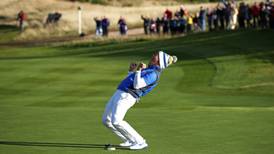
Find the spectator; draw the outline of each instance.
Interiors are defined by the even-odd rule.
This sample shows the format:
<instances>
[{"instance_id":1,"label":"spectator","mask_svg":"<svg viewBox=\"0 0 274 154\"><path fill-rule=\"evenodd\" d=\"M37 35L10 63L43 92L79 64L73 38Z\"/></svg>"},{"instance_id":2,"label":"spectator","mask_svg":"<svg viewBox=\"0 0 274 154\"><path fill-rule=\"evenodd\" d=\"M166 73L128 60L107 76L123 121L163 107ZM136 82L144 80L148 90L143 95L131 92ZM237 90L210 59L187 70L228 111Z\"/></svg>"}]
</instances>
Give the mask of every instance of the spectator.
<instances>
[{"instance_id":1,"label":"spectator","mask_svg":"<svg viewBox=\"0 0 274 154\"><path fill-rule=\"evenodd\" d=\"M242 28L246 28L245 22L246 23L249 17L248 16L248 9L247 4L246 6L244 2L242 2L240 3L239 12L238 19L239 23L239 27Z\"/></svg>"},{"instance_id":2,"label":"spectator","mask_svg":"<svg viewBox=\"0 0 274 154\"><path fill-rule=\"evenodd\" d=\"M102 36L102 31L103 33L102 28L102 20L101 20L96 17L95 16L94 20L96 24L96 35L98 36Z\"/></svg>"},{"instance_id":3,"label":"spectator","mask_svg":"<svg viewBox=\"0 0 274 154\"><path fill-rule=\"evenodd\" d=\"M156 23L156 28L157 34L160 34L160 31L162 23L161 19L158 17L157 16Z\"/></svg>"},{"instance_id":4,"label":"spectator","mask_svg":"<svg viewBox=\"0 0 274 154\"><path fill-rule=\"evenodd\" d=\"M163 33L166 34L169 32L169 26L170 28L169 21L166 15L165 14L162 20L163 24Z\"/></svg>"},{"instance_id":5,"label":"spectator","mask_svg":"<svg viewBox=\"0 0 274 154\"><path fill-rule=\"evenodd\" d=\"M253 27L256 28L257 26L258 24L259 26L259 18L260 12L260 8L257 2L255 2L253 6L251 8L252 15L253 21Z\"/></svg>"},{"instance_id":6,"label":"spectator","mask_svg":"<svg viewBox=\"0 0 274 154\"><path fill-rule=\"evenodd\" d=\"M149 31L150 29L150 34L156 33L157 29L156 31L156 21L155 20L151 18L150 20L150 24Z\"/></svg>"},{"instance_id":7,"label":"spectator","mask_svg":"<svg viewBox=\"0 0 274 154\"><path fill-rule=\"evenodd\" d=\"M177 20L174 18L170 20L170 31L172 35L176 34L177 30Z\"/></svg>"},{"instance_id":8,"label":"spectator","mask_svg":"<svg viewBox=\"0 0 274 154\"><path fill-rule=\"evenodd\" d=\"M272 4L269 16L269 24L271 29L274 29L274 4Z\"/></svg>"},{"instance_id":9,"label":"spectator","mask_svg":"<svg viewBox=\"0 0 274 154\"><path fill-rule=\"evenodd\" d=\"M203 7L203 6L200 7L199 18L199 25L202 31L206 31L206 11Z\"/></svg>"},{"instance_id":10,"label":"spectator","mask_svg":"<svg viewBox=\"0 0 274 154\"><path fill-rule=\"evenodd\" d=\"M246 6L248 10L248 15L246 20L247 28L251 28L252 26L251 19L252 21L252 12L251 8L249 4L246 5Z\"/></svg>"},{"instance_id":11,"label":"spectator","mask_svg":"<svg viewBox=\"0 0 274 154\"><path fill-rule=\"evenodd\" d=\"M179 30L178 28L178 32L181 33L185 33L186 25L187 22L186 22L185 18L181 17L178 19Z\"/></svg>"},{"instance_id":12,"label":"spectator","mask_svg":"<svg viewBox=\"0 0 274 154\"><path fill-rule=\"evenodd\" d=\"M164 11L164 16L166 16L168 20L171 20L172 18L172 12L168 9L166 9L165 13Z\"/></svg>"},{"instance_id":13,"label":"spectator","mask_svg":"<svg viewBox=\"0 0 274 154\"><path fill-rule=\"evenodd\" d=\"M219 29L218 22L217 10L215 9L213 9L212 12L212 18L214 26L214 30L218 30Z\"/></svg>"},{"instance_id":14,"label":"spectator","mask_svg":"<svg viewBox=\"0 0 274 154\"><path fill-rule=\"evenodd\" d=\"M193 18L194 30L195 32L199 31L200 27L199 29L199 22L198 24L199 20L198 15L200 13L195 14L195 16Z\"/></svg>"},{"instance_id":15,"label":"spectator","mask_svg":"<svg viewBox=\"0 0 274 154\"><path fill-rule=\"evenodd\" d=\"M193 21L193 19L191 15L188 15L187 18L187 31L188 33L192 31Z\"/></svg>"},{"instance_id":16,"label":"spectator","mask_svg":"<svg viewBox=\"0 0 274 154\"><path fill-rule=\"evenodd\" d=\"M269 28L271 24L271 15L274 3L272 2L274 1L268 0L266 2L267 16L268 20L268 24Z\"/></svg>"},{"instance_id":17,"label":"spectator","mask_svg":"<svg viewBox=\"0 0 274 154\"><path fill-rule=\"evenodd\" d=\"M260 4L260 25L262 29L266 29L267 27L267 21L268 11L264 3L262 1Z\"/></svg>"},{"instance_id":18,"label":"spectator","mask_svg":"<svg viewBox=\"0 0 274 154\"><path fill-rule=\"evenodd\" d=\"M145 17L142 15L141 14L141 18L143 21L144 33L147 35L149 31L149 21L150 23L149 18Z\"/></svg>"},{"instance_id":19,"label":"spectator","mask_svg":"<svg viewBox=\"0 0 274 154\"><path fill-rule=\"evenodd\" d=\"M232 16L232 9L231 4L227 2L224 0L223 1L223 3L225 7L224 10L225 22L225 26L228 30L228 26L229 27Z\"/></svg>"},{"instance_id":20,"label":"spectator","mask_svg":"<svg viewBox=\"0 0 274 154\"><path fill-rule=\"evenodd\" d=\"M218 3L216 12L217 16L217 19L220 24L220 29L224 30L225 28L224 29L225 25L224 26L225 18L225 10L220 3Z\"/></svg>"},{"instance_id":21,"label":"spectator","mask_svg":"<svg viewBox=\"0 0 274 154\"><path fill-rule=\"evenodd\" d=\"M109 18L103 17L102 22L102 35L104 36L108 36L108 28L110 23L108 19Z\"/></svg>"},{"instance_id":22,"label":"spectator","mask_svg":"<svg viewBox=\"0 0 274 154\"><path fill-rule=\"evenodd\" d=\"M228 27L232 30L234 30L236 27L237 22L238 10L236 7L235 3L233 4L231 4L231 15L232 17L230 23L230 27Z\"/></svg>"},{"instance_id":23,"label":"spectator","mask_svg":"<svg viewBox=\"0 0 274 154\"><path fill-rule=\"evenodd\" d=\"M19 24L20 31L23 32L24 31L25 23L25 22L27 18L27 14L25 12L24 13L22 9L17 15L17 20Z\"/></svg>"},{"instance_id":24,"label":"spectator","mask_svg":"<svg viewBox=\"0 0 274 154\"><path fill-rule=\"evenodd\" d=\"M226 7L227 11L230 11L228 12L229 18L229 20L227 29L232 30L234 30L236 27L237 22L238 10L236 6L236 5L235 1L233 1L230 3L231 2L227 3L224 1L226 0L223 0L223 3Z\"/></svg>"},{"instance_id":25,"label":"spectator","mask_svg":"<svg viewBox=\"0 0 274 154\"><path fill-rule=\"evenodd\" d=\"M209 31L212 31L213 29L213 16L212 11L209 10L209 8L207 8L207 12L206 16L207 14L208 23Z\"/></svg>"},{"instance_id":26,"label":"spectator","mask_svg":"<svg viewBox=\"0 0 274 154\"><path fill-rule=\"evenodd\" d=\"M176 18L180 18L181 16L181 15L180 11L177 10L174 15Z\"/></svg>"},{"instance_id":27,"label":"spectator","mask_svg":"<svg viewBox=\"0 0 274 154\"><path fill-rule=\"evenodd\" d=\"M119 28L119 30L121 35L126 35L127 31L127 25L125 19L122 17L121 16L118 22Z\"/></svg>"},{"instance_id":28,"label":"spectator","mask_svg":"<svg viewBox=\"0 0 274 154\"><path fill-rule=\"evenodd\" d=\"M181 18L186 16L188 13L184 6L182 4L180 7L179 13L180 11L180 16Z\"/></svg>"}]
</instances>

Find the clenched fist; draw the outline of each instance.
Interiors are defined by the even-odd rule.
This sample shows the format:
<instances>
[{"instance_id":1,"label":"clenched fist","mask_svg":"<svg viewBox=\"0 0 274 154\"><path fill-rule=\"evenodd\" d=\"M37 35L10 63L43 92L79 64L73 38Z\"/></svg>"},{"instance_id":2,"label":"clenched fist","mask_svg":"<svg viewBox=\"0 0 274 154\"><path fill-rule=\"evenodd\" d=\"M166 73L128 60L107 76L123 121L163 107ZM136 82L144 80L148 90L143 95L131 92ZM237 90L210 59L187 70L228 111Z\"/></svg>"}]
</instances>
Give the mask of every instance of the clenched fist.
<instances>
[{"instance_id":1,"label":"clenched fist","mask_svg":"<svg viewBox=\"0 0 274 154\"><path fill-rule=\"evenodd\" d=\"M146 68L146 64L141 62L141 64L140 62L137 68L138 72L139 71Z\"/></svg>"},{"instance_id":2,"label":"clenched fist","mask_svg":"<svg viewBox=\"0 0 274 154\"><path fill-rule=\"evenodd\" d=\"M133 72L136 71L137 65L137 63L131 63L129 67L129 72Z\"/></svg>"}]
</instances>

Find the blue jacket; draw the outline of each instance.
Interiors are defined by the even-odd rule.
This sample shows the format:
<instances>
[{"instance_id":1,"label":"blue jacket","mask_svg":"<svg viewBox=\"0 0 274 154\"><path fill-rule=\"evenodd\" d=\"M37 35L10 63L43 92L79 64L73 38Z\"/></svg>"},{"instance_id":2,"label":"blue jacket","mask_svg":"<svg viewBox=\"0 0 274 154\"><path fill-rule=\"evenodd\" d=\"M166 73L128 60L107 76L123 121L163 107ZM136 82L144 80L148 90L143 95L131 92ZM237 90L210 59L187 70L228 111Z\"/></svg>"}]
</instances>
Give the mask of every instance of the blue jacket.
<instances>
[{"instance_id":1,"label":"blue jacket","mask_svg":"<svg viewBox=\"0 0 274 154\"><path fill-rule=\"evenodd\" d=\"M152 65L147 68L142 70L141 73L141 78L144 78L145 81L147 86L143 88L138 89L134 89L134 83L135 73L132 73L127 76L119 85L117 89L121 90L122 91L127 92L131 94L136 98L139 98L146 95L148 93L153 89L155 88L158 82L160 75L161 71L159 66L156 66Z\"/></svg>"}]
</instances>

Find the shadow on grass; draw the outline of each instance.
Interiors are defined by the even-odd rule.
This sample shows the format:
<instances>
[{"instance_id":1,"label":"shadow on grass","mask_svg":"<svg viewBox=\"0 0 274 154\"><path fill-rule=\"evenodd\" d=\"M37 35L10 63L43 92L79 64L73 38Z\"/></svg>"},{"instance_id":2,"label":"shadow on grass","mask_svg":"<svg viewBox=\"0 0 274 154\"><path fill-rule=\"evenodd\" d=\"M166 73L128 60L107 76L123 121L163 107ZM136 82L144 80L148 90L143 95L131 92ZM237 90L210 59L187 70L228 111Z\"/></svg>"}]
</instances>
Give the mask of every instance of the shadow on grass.
<instances>
[{"instance_id":1,"label":"shadow on grass","mask_svg":"<svg viewBox=\"0 0 274 154\"><path fill-rule=\"evenodd\" d=\"M0 25L0 32L4 32L3 31L5 32L8 31L18 30L18 27L13 25ZM1 15L0 17L1 19Z\"/></svg>"},{"instance_id":2,"label":"shadow on grass","mask_svg":"<svg viewBox=\"0 0 274 154\"><path fill-rule=\"evenodd\" d=\"M47 52L38 55L18 56L8 56L0 57L0 60L36 59L51 58L55 58L67 56L79 56L89 58L95 57L104 58L132 59L130 58L139 59L150 58L155 51L163 50L176 55L181 60L189 60L204 59L227 56L240 55L248 55L255 54L259 52L265 53L261 56L254 57L268 61L274 61L272 56L274 36L272 30L247 30L243 31L239 30L240 31L223 31L204 33L191 34L185 37L178 37L162 40L139 40L120 43L119 41L94 43L92 44L87 43L54 47L59 51L52 55L47 55ZM28 48L25 48L21 51L28 50Z\"/></svg>"},{"instance_id":3,"label":"shadow on grass","mask_svg":"<svg viewBox=\"0 0 274 154\"><path fill-rule=\"evenodd\" d=\"M23 146L31 146L48 147L61 147L70 148L91 148L106 149L104 148L108 145L104 144L88 144L70 143L64 143L46 142L36 142L18 141L0 141L0 145L6 145ZM127 148L121 147L117 145L111 145L117 149L122 150L130 150Z\"/></svg>"},{"instance_id":4,"label":"shadow on grass","mask_svg":"<svg viewBox=\"0 0 274 154\"><path fill-rule=\"evenodd\" d=\"M4 16L0 15L0 20L6 20L7 18L7 16Z\"/></svg>"}]
</instances>

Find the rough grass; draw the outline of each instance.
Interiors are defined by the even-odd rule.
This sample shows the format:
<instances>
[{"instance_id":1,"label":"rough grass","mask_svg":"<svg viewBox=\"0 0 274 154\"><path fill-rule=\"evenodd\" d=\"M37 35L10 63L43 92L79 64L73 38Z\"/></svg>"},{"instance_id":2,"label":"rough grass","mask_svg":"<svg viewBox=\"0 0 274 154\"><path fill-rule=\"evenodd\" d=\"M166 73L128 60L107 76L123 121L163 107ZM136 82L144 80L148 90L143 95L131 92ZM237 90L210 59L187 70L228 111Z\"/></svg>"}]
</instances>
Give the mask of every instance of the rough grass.
<instances>
[{"instance_id":1,"label":"rough grass","mask_svg":"<svg viewBox=\"0 0 274 154\"><path fill-rule=\"evenodd\" d=\"M149 144L149 149L137 153L156 153L225 154L251 154L272 154L274 150L273 146L274 114L274 72L273 64L274 58L273 31L260 31L253 30L249 31L201 33L182 37L163 40L144 40L123 42L64 45L55 47L9 47L1 48L0 55L0 124L0 153L104 153L110 153L102 148L105 143L119 144L119 140L101 124L101 116L106 103L115 90L119 82L124 78L127 73L128 64L133 60L146 62L155 50L164 50L179 57L179 62L175 65L170 67L163 72L159 85L152 93L145 97L128 112L126 120L136 128L146 139ZM126 150L118 150L112 153L133 153Z\"/></svg>"}]
</instances>

